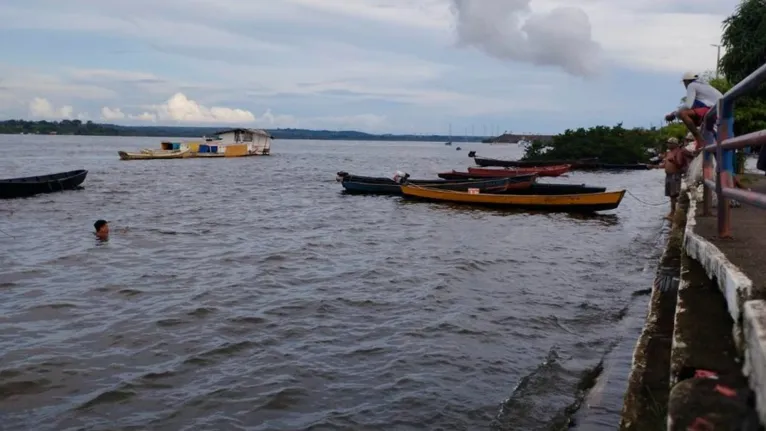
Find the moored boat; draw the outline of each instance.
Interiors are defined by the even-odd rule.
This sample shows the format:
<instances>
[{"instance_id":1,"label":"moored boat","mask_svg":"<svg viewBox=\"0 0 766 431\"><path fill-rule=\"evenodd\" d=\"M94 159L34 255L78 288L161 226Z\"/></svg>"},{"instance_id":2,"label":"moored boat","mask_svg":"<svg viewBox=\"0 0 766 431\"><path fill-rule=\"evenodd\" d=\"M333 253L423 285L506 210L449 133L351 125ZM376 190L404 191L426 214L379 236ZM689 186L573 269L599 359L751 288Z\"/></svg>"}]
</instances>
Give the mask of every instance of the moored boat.
<instances>
[{"instance_id":1,"label":"moored boat","mask_svg":"<svg viewBox=\"0 0 766 431\"><path fill-rule=\"evenodd\" d=\"M587 165L597 163L598 158L589 158L574 160L561 160L539 161L511 160L505 160L481 157L479 157L474 154L472 157L477 166L486 167L515 167L519 168L534 167L569 165L571 169L576 169L583 165Z\"/></svg>"},{"instance_id":2,"label":"moored boat","mask_svg":"<svg viewBox=\"0 0 766 431\"><path fill-rule=\"evenodd\" d=\"M533 175L528 175L511 178L504 178L454 181L446 180L415 180L403 179L399 182L388 178L370 177L368 181L363 177L354 176L342 177L341 183L346 193L401 195L401 184L416 184L440 189L464 191L474 188L487 193L498 192L504 192L511 189L521 189L530 187L537 178Z\"/></svg>"},{"instance_id":3,"label":"moored boat","mask_svg":"<svg viewBox=\"0 0 766 431\"><path fill-rule=\"evenodd\" d=\"M569 165L561 165L559 166L528 168L496 169L468 168L468 172L462 172L453 170L449 172L443 172L436 175L440 178L451 180L466 179L494 178L513 177L526 175L549 176L549 177L560 176L569 170Z\"/></svg>"},{"instance_id":4,"label":"moored boat","mask_svg":"<svg viewBox=\"0 0 766 431\"><path fill-rule=\"evenodd\" d=\"M611 210L618 207L625 194L625 190L601 193L591 193L556 195L528 195L483 193L474 191L467 192L443 190L415 185L403 185L401 189L405 197L409 197L433 201L468 204L506 208L514 208L563 212L593 212Z\"/></svg>"},{"instance_id":5,"label":"moored boat","mask_svg":"<svg viewBox=\"0 0 766 431\"><path fill-rule=\"evenodd\" d=\"M584 184L570 184L548 183L541 183L535 182L530 187L523 189L514 189L496 193L535 195L555 195L578 194L585 194L602 193L606 191L605 187L588 186Z\"/></svg>"},{"instance_id":6,"label":"moored boat","mask_svg":"<svg viewBox=\"0 0 766 431\"><path fill-rule=\"evenodd\" d=\"M270 149L273 138L267 131L259 129L236 128L218 132L212 137L204 138L204 141L191 141L179 142L161 141L159 149L143 149L138 152L131 153L122 151L118 152L122 160L137 160L168 159L194 157L199 158L212 158L258 156L270 154ZM184 156L177 156L180 152Z\"/></svg>"},{"instance_id":7,"label":"moored boat","mask_svg":"<svg viewBox=\"0 0 766 431\"><path fill-rule=\"evenodd\" d=\"M469 167L467 172L471 175L474 175L478 177L492 177L494 178L507 176L510 172L512 176L521 175L532 175L532 174L540 176L553 177L559 176L569 171L571 165L557 165L553 166L546 166L522 168L479 168Z\"/></svg>"},{"instance_id":8,"label":"moored boat","mask_svg":"<svg viewBox=\"0 0 766 431\"><path fill-rule=\"evenodd\" d=\"M64 172L37 176L6 179L0 179L0 198L7 199L25 197L43 193L48 193L75 189L83 183L87 175L88 170L75 170Z\"/></svg>"},{"instance_id":9,"label":"moored boat","mask_svg":"<svg viewBox=\"0 0 766 431\"><path fill-rule=\"evenodd\" d=\"M602 170L609 171L632 170L645 170L652 169L650 165L642 163L622 164L600 163L597 158L589 158L574 160L529 161L525 161L517 160L513 161L478 157L474 155L473 159L478 166L485 167L509 167L526 168L540 166L553 166L566 164L570 164L570 170Z\"/></svg>"},{"instance_id":10,"label":"moored boat","mask_svg":"<svg viewBox=\"0 0 766 431\"><path fill-rule=\"evenodd\" d=\"M192 157L193 155L189 148L179 150L142 150L139 152L132 152L118 151L118 154L121 160L147 160L170 159L178 159Z\"/></svg>"}]
</instances>

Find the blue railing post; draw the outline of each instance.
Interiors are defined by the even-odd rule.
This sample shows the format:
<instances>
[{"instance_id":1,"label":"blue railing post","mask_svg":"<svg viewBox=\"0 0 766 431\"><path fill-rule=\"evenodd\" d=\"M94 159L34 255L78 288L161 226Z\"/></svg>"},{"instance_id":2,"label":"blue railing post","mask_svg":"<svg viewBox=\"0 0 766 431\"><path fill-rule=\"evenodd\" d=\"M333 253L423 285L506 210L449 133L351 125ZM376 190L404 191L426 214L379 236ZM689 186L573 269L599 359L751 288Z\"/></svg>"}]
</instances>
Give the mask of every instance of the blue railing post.
<instances>
[{"instance_id":1,"label":"blue railing post","mask_svg":"<svg viewBox=\"0 0 766 431\"><path fill-rule=\"evenodd\" d=\"M733 101L723 98L718 101L718 135L716 153L717 163L716 190L718 201L718 206L717 210L718 218L718 234L719 238L731 238L731 224L730 220L731 212L729 199L723 195L723 188L729 188L733 187L733 150L723 150L720 144L733 136Z\"/></svg>"},{"instance_id":2,"label":"blue railing post","mask_svg":"<svg viewBox=\"0 0 766 431\"><path fill-rule=\"evenodd\" d=\"M712 162L714 157L713 154L707 151L703 151L703 179L711 179L713 172ZM703 216L712 216L712 192L709 187L703 186ZM702 145L705 147L716 143L714 132L707 125L703 123L703 129L702 134L705 141Z\"/></svg>"}]
</instances>

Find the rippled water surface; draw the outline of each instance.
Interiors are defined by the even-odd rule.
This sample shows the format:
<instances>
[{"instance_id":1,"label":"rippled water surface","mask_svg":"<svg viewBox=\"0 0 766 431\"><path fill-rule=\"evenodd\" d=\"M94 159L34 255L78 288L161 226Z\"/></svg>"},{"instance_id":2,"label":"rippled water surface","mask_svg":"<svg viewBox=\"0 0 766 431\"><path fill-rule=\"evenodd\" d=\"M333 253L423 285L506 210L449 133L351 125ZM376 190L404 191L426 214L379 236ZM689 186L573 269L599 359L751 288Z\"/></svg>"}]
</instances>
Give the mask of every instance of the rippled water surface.
<instances>
[{"instance_id":1,"label":"rippled water surface","mask_svg":"<svg viewBox=\"0 0 766 431\"><path fill-rule=\"evenodd\" d=\"M642 298L632 294L651 285L655 252L666 207L645 205L663 202L662 172L646 171L611 174L575 173L556 181L629 188L619 209L594 217L488 210L406 201L396 197L346 196L335 181L335 171L388 176L401 169L418 179L470 164L465 150L477 149L481 155L511 158L519 155L518 147L463 144L464 151L431 143L275 141L271 157L207 160L119 161L117 151L159 146L156 138L0 136L0 178L84 168L90 172L82 190L0 202L0 404L4 429L64 430L69 429L436 430L545 430L562 423L583 395L581 388L618 343L635 341L635 323L625 324L626 310ZM586 408L598 413L606 430L619 421L619 401L593 395ZM109 219L113 237L103 246L92 237L94 220Z\"/></svg>"}]
</instances>

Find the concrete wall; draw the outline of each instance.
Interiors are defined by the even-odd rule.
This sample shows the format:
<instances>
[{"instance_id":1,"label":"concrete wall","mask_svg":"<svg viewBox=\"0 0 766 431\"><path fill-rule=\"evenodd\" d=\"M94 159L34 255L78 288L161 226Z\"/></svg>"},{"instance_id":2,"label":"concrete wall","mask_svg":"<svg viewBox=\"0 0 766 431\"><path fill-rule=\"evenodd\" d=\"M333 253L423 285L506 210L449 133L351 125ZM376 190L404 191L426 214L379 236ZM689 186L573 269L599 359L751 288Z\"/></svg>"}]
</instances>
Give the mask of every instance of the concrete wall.
<instances>
[{"instance_id":1,"label":"concrete wall","mask_svg":"<svg viewBox=\"0 0 766 431\"><path fill-rule=\"evenodd\" d=\"M698 189L690 190L686 187L690 198L690 204L685 232L684 247L687 254L701 265L710 279L715 281L725 299L727 308L733 321L733 335L738 353L743 359L742 373L747 377L749 385L756 395L756 409L761 422L766 424L766 302L759 300L750 300L753 283L740 269L730 262L722 252L713 244L694 232L696 221L696 207L701 198L701 191Z\"/></svg>"},{"instance_id":2,"label":"concrete wall","mask_svg":"<svg viewBox=\"0 0 766 431\"><path fill-rule=\"evenodd\" d=\"M620 430L667 430L703 429L758 429L758 422L766 423L766 301L750 300L753 282L713 244L695 232L697 203L702 194L696 189L691 190L684 184L677 213L653 289L644 330L637 343L622 415ZM660 424L655 418L661 409L664 417ZM754 393L756 408L751 408Z\"/></svg>"}]
</instances>

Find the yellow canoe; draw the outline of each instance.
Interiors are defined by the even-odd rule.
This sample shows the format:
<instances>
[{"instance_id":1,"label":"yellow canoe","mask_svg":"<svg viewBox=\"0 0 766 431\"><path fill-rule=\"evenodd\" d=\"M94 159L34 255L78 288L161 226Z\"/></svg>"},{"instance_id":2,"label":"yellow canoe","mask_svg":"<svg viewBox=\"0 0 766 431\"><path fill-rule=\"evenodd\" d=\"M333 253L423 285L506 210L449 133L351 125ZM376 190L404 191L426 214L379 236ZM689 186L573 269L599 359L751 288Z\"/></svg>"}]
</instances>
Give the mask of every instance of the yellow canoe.
<instances>
[{"instance_id":1,"label":"yellow canoe","mask_svg":"<svg viewBox=\"0 0 766 431\"><path fill-rule=\"evenodd\" d=\"M413 185L401 185L401 191L405 196L428 200L511 208L537 209L542 210L566 212L592 212L610 210L617 208L624 196L625 190L611 192L561 195L522 195L462 192L424 187Z\"/></svg>"}]
</instances>

